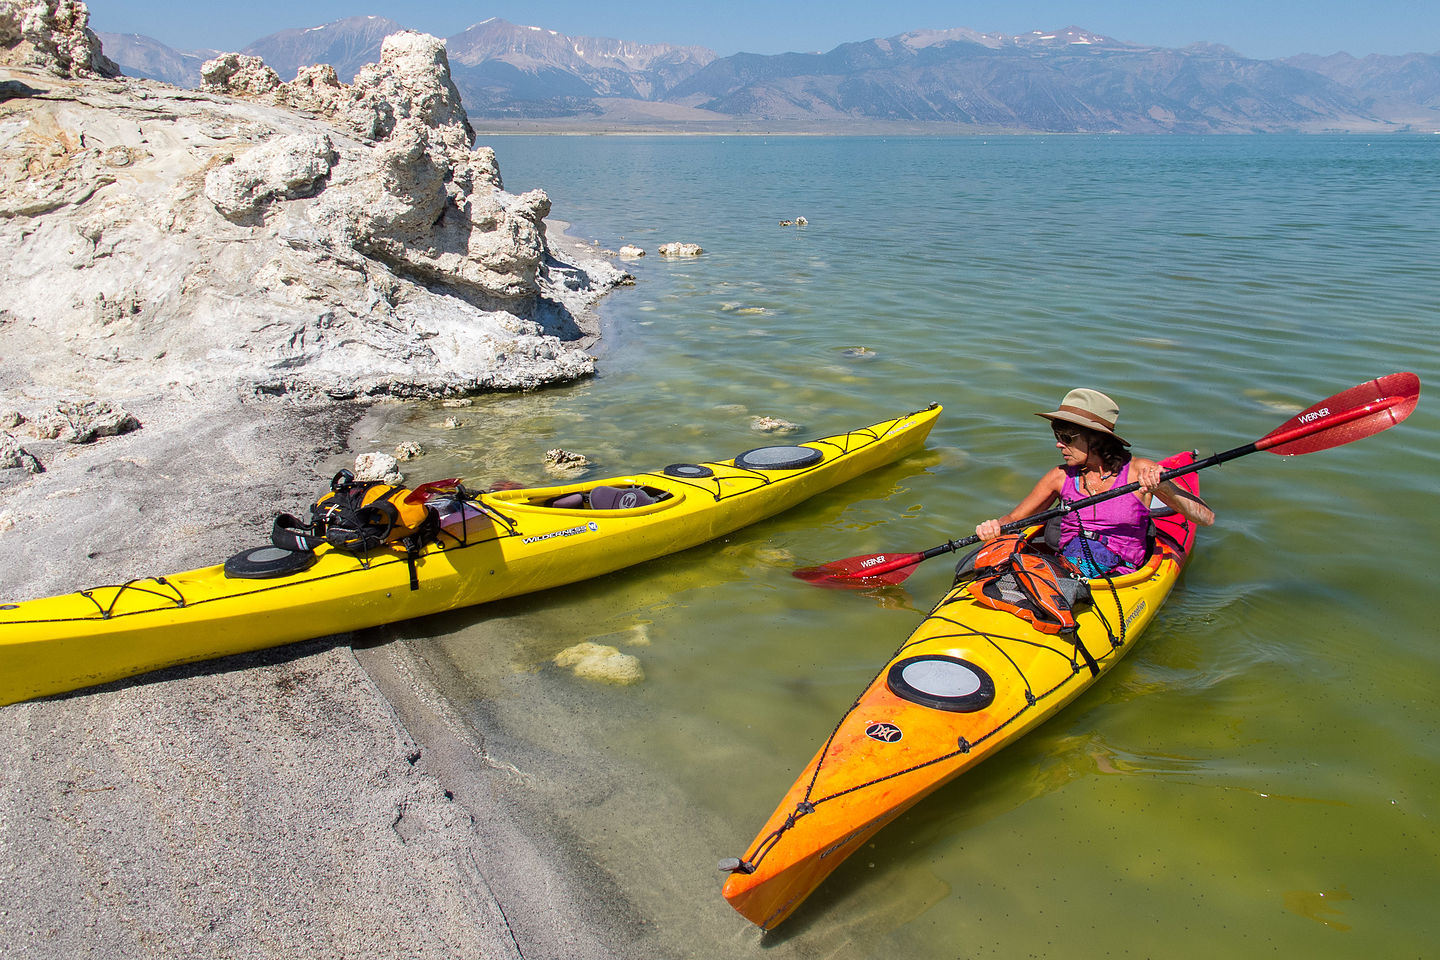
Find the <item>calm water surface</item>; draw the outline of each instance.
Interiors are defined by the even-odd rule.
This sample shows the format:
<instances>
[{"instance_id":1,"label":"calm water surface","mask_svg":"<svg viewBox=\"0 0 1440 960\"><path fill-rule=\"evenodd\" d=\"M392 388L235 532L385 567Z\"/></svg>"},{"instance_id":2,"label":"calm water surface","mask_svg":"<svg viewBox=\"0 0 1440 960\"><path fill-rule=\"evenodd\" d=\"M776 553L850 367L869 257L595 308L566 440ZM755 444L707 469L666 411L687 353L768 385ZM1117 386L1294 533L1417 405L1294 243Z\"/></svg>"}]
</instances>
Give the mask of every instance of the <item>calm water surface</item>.
<instances>
[{"instance_id":1,"label":"calm water surface","mask_svg":"<svg viewBox=\"0 0 1440 960\"><path fill-rule=\"evenodd\" d=\"M750 418L783 416L816 437L942 401L947 409L924 452L722 541L568 589L405 625L418 650L453 674L452 698L492 731L491 753L535 756L524 771L553 801L554 815L642 915L648 955L700 957L1422 957L1440 943L1440 646L1434 625L1440 483L1440 401L1429 395L1403 427L1331 451L1289 459L1261 453L1200 475L1219 517L1155 626L1112 675L1039 731L898 820L837 872L777 934L762 938L721 900L716 860L740 854L838 717L949 584L950 566L937 558L885 599L817 590L788 576L794 566L869 552L925 549L1011 507L1055 459L1047 428L1033 416L1075 385L1099 386L1122 404L1121 431L1144 453L1223 450L1257 438L1309 404L1370 377L1405 369L1440 387L1440 138L1010 138L926 139L501 137L494 144L509 191L544 187L576 237L651 251L631 266L638 284L604 300L600 375L575 387L478 401L459 432L439 428L446 411L417 407L392 430L432 449L413 474L543 482L542 453L556 445L587 454L598 476L729 455L765 443ZM554 654L584 639L611 644L641 659L647 680L633 687L595 686L551 665ZM703 258L665 263L653 251L671 239L701 243Z\"/></svg>"}]
</instances>

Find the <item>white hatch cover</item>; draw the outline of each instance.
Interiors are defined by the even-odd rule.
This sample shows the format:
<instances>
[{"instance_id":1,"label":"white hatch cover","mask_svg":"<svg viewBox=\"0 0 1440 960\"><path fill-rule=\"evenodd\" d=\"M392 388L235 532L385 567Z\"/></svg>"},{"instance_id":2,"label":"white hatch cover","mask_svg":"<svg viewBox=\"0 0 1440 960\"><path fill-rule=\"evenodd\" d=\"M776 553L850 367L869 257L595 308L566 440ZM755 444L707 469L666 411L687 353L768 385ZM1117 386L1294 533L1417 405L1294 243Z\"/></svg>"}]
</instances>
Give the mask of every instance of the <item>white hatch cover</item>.
<instances>
[{"instance_id":1,"label":"white hatch cover","mask_svg":"<svg viewBox=\"0 0 1440 960\"><path fill-rule=\"evenodd\" d=\"M897 696L924 706L956 712L974 712L984 708L994 701L995 691L993 680L981 667L962 659L945 655L930 655L907 658L892 665L887 676L887 685Z\"/></svg>"}]
</instances>

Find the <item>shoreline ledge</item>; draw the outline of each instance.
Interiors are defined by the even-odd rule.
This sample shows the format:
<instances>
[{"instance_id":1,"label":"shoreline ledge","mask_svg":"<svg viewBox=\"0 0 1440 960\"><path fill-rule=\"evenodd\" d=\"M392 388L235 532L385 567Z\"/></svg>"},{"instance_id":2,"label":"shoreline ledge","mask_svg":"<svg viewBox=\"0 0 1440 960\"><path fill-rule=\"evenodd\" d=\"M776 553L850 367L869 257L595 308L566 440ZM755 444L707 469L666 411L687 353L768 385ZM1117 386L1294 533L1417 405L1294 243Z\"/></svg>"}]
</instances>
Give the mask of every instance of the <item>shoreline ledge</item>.
<instances>
[{"instance_id":1,"label":"shoreline ledge","mask_svg":"<svg viewBox=\"0 0 1440 960\"><path fill-rule=\"evenodd\" d=\"M431 96L449 84L442 43L410 33L388 48L367 91L329 91L362 114L377 89L403 121L364 132L311 110L100 75L71 62L63 71L0 60L0 415L13 411L4 428L44 469L0 468L0 602L199 567L266 539L275 510L308 503L329 480L321 466L364 442L354 434L378 403L563 383L594 371L586 349L600 333L590 305L627 275L543 223L550 206L543 193L504 194L492 152L456 145L468 122ZM382 628L165 670L94 689L0 708L0 935L6 955L31 957L592 958L664 954L607 878L555 824L524 777L525 757L489 757L483 733L438 694L430 666L411 644ZM141 426L83 444L39 427L47 411L90 404L126 411ZM400 201L411 188L441 212ZM408 185L394 194L372 191L385 182Z\"/></svg>"}]
</instances>

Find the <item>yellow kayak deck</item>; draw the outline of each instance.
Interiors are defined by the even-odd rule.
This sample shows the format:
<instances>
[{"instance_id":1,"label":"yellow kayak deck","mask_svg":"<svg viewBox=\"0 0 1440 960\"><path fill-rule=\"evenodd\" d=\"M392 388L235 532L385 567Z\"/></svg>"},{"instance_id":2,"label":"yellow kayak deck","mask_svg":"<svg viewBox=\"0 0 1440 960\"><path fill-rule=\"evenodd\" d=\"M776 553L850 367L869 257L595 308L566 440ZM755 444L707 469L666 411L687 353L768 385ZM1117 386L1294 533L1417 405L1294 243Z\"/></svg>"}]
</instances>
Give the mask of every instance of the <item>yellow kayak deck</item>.
<instances>
[{"instance_id":1,"label":"yellow kayak deck","mask_svg":"<svg viewBox=\"0 0 1440 960\"><path fill-rule=\"evenodd\" d=\"M399 546L387 546L360 557L323 545L315 549L316 561L304 571L269 579L228 578L220 565L23 602L0 602L0 704L68 691L157 669L402 620L576 582L694 546L792 507L812 496L921 448L942 408L934 404L925 410L793 446L760 449L759 458L738 457L586 482L479 494L464 516L412 558ZM552 506L556 500L602 487L643 487L657 502L620 510ZM764 451L800 454L798 467L765 459Z\"/></svg>"}]
</instances>

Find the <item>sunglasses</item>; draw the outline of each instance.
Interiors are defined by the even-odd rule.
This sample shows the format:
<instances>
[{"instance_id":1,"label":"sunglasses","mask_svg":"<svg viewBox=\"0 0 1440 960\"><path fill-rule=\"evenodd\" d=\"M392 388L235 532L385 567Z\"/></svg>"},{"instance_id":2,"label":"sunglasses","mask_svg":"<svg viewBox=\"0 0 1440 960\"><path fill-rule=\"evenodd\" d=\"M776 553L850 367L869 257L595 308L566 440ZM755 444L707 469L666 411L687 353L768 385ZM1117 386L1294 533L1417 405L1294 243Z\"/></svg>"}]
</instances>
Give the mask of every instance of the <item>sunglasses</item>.
<instances>
[{"instance_id":1,"label":"sunglasses","mask_svg":"<svg viewBox=\"0 0 1440 960\"><path fill-rule=\"evenodd\" d=\"M1081 433L1064 431L1057 429L1053 431L1055 439L1062 444L1066 446L1074 446L1076 441L1082 437Z\"/></svg>"}]
</instances>

